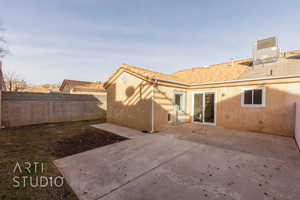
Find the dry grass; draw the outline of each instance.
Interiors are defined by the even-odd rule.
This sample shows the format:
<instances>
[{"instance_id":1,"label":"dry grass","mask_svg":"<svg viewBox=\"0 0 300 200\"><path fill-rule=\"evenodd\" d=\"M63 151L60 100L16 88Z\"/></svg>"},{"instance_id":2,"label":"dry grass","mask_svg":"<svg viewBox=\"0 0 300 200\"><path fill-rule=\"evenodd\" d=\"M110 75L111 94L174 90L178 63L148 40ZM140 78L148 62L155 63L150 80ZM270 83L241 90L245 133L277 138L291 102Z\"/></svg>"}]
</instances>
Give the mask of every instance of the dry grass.
<instances>
[{"instance_id":1,"label":"dry grass","mask_svg":"<svg viewBox=\"0 0 300 200\"><path fill-rule=\"evenodd\" d=\"M28 175L34 177L41 175L48 177L56 177L61 175L52 162L52 161L62 156L71 154L123 140L123 139L117 136L113 135L110 138L106 133L102 133L89 126L91 124L101 123L103 121L97 120L95 121L86 121L62 123L54 124L31 126L1 130L0 135L0 200L32 200L36 199L41 200L58 200L62 199L73 200L78 199L66 183L61 187L40 187L34 188L27 186L25 187L21 186L17 188L13 188L13 177L17 175ZM16 174L12 171L18 161L22 167L26 161L32 162L43 162L44 166L44 173L38 172L29 174L24 172ZM99 134L98 143L94 141L95 134ZM90 139L85 139L84 135L92 135ZM80 146L84 142L83 148L72 148ZM65 153L63 149L69 150ZM91 141L91 145L86 144Z\"/></svg>"}]
</instances>

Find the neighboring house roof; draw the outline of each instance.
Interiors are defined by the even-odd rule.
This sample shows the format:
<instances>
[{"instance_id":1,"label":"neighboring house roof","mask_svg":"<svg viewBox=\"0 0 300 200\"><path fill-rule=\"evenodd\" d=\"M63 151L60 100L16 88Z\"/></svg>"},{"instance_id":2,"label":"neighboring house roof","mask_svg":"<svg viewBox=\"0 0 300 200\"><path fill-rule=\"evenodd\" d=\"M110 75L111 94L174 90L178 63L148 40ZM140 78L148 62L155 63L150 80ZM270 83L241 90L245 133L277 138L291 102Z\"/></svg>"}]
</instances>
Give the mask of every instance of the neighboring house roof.
<instances>
[{"instance_id":1,"label":"neighboring house roof","mask_svg":"<svg viewBox=\"0 0 300 200\"><path fill-rule=\"evenodd\" d=\"M104 85L105 88L114 80L116 75L120 74L121 70L122 71L128 72L147 80L160 79L189 85L192 84L228 81L240 80L250 78L258 78L263 77L270 76L270 69L272 69L273 76L282 76L296 74L300 74L300 50L294 50L281 53L278 62L274 63L270 63L263 66L252 66L252 59L243 59L234 61L211 65L207 67L200 67L188 69L181 70L176 72L172 74L166 74L149 70L131 65L123 64L110 76Z\"/></svg>"},{"instance_id":2,"label":"neighboring house roof","mask_svg":"<svg viewBox=\"0 0 300 200\"><path fill-rule=\"evenodd\" d=\"M39 86L34 86L32 87L28 87L20 91L21 92L27 92L42 93L46 93L55 92L59 92L59 89L57 88L47 88Z\"/></svg>"},{"instance_id":3,"label":"neighboring house roof","mask_svg":"<svg viewBox=\"0 0 300 200\"><path fill-rule=\"evenodd\" d=\"M67 85L71 87L73 89L79 90L83 90L99 92L105 92L105 90L103 86L103 83L99 82L91 82L85 81L71 80L67 80L65 79L59 89L61 92L66 85Z\"/></svg>"}]
</instances>

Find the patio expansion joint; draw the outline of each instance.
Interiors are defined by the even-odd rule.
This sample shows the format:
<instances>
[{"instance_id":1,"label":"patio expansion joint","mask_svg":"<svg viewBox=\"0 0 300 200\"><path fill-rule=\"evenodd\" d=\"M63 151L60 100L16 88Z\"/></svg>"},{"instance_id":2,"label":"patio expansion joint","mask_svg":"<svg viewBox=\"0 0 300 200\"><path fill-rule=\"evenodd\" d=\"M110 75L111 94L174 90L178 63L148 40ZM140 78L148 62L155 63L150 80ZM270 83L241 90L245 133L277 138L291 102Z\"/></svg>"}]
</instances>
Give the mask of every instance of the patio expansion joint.
<instances>
[{"instance_id":1,"label":"patio expansion joint","mask_svg":"<svg viewBox=\"0 0 300 200\"><path fill-rule=\"evenodd\" d=\"M185 154L191 151L197 147L202 145L200 144L194 144L194 146L176 155L169 159L162 162L156 166L146 171L135 177L134 177L126 182L115 188L108 192L104 194L99 197L98 197L93 200L99 200L108 195L114 192L130 183L138 179L151 172L165 164Z\"/></svg>"}]
</instances>

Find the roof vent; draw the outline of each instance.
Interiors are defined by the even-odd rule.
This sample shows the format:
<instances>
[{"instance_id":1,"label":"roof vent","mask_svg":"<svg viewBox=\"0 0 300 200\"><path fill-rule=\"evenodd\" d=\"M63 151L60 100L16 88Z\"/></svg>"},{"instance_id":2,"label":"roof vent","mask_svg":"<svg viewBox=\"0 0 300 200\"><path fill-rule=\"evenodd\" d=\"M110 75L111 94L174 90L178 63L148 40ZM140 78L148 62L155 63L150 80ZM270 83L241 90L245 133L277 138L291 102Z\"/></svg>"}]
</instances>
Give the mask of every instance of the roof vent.
<instances>
[{"instance_id":1,"label":"roof vent","mask_svg":"<svg viewBox=\"0 0 300 200\"><path fill-rule=\"evenodd\" d=\"M272 37L264 39L255 41L253 44L252 48L253 66L262 64L275 62L278 60L279 56L279 54L278 41L276 37Z\"/></svg>"}]
</instances>

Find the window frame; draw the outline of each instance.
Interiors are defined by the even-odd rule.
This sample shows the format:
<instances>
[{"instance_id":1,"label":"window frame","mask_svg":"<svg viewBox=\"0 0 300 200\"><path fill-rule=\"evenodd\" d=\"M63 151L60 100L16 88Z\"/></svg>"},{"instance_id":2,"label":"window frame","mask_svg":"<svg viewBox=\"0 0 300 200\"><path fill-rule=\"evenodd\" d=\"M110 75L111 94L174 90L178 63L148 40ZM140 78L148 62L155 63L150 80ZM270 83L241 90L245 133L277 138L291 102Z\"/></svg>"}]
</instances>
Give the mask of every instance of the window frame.
<instances>
[{"instance_id":1,"label":"window frame","mask_svg":"<svg viewBox=\"0 0 300 200\"><path fill-rule=\"evenodd\" d=\"M265 107L266 105L266 88L264 87L252 87L250 88L242 88L241 93L241 106L244 107ZM262 103L260 104L254 104L254 90L259 90L257 89L262 90ZM244 103L245 97L245 91L249 91L250 89L252 92L252 104L246 104Z\"/></svg>"},{"instance_id":2,"label":"window frame","mask_svg":"<svg viewBox=\"0 0 300 200\"><path fill-rule=\"evenodd\" d=\"M180 112L184 112L185 114L186 110L186 106L187 102L186 92L184 91L174 91L174 98L173 102L174 106L174 110L176 111L176 95L180 95L182 96L181 100L182 98L183 102L181 102L182 106L182 109L178 111Z\"/></svg>"}]
</instances>

